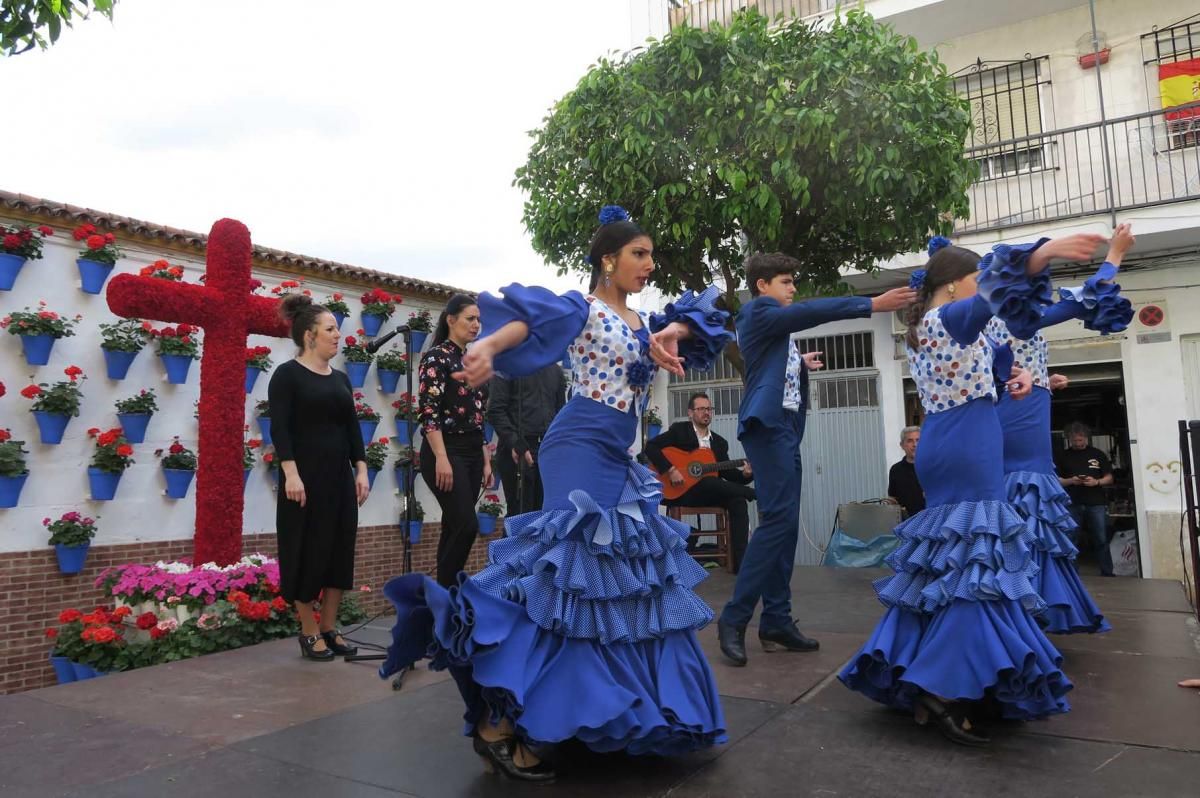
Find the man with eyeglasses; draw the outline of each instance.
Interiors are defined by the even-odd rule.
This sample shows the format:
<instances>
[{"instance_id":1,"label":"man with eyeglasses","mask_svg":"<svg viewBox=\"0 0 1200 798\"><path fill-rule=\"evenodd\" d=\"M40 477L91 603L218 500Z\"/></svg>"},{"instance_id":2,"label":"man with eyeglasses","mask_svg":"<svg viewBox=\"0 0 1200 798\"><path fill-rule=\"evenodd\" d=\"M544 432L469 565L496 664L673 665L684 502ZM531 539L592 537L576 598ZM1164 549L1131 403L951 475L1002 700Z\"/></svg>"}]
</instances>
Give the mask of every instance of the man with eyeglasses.
<instances>
[{"instance_id":1,"label":"man with eyeglasses","mask_svg":"<svg viewBox=\"0 0 1200 798\"><path fill-rule=\"evenodd\" d=\"M722 507L729 513L732 567L735 573L740 566L747 544L749 528L748 502L756 499L755 490L747 485L753 480L751 464L747 461L741 468L725 469L718 472L719 476L702 478L677 500L663 502L668 505L695 507ZM716 462L729 461L729 445L725 439L711 430L713 410L711 400L702 392L690 396L687 410L688 420L675 423L660 435L646 442L644 451L651 463L675 485L681 485L685 478L663 455L663 448L672 447L689 452L702 448L710 449Z\"/></svg>"}]
</instances>

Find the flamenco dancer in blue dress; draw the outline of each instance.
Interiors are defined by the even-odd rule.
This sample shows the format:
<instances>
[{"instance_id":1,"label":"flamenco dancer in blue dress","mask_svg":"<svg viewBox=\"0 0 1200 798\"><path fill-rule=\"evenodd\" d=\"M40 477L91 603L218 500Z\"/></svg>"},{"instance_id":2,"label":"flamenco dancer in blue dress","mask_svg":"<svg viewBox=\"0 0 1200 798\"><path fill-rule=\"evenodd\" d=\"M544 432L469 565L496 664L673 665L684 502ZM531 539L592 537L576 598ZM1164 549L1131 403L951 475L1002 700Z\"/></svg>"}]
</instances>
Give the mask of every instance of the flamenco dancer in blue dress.
<instances>
[{"instance_id":1,"label":"flamenco dancer in blue dress","mask_svg":"<svg viewBox=\"0 0 1200 798\"><path fill-rule=\"evenodd\" d=\"M384 590L398 611L384 677L426 656L434 669L450 669L466 702L465 730L488 768L518 779L544 781L555 775L528 747L577 739L593 750L672 755L727 741L717 687L694 631L711 621L712 611L692 590L707 574L686 552L687 526L658 514L659 481L629 455L657 366L682 375L684 367L707 369L731 336L724 328L728 315L714 308L715 287L668 305L664 315L647 316L626 307L627 295L643 290L654 267L651 240L619 207L607 206L591 244L592 296L509 285L502 298L480 295L483 335L464 356L461 378L476 387L498 371L518 377L560 360L569 347L572 397L551 424L539 454L545 494L543 510L508 518L507 537L490 544L488 566L472 578L462 574L448 590L420 574L393 578Z\"/></svg>"},{"instance_id":2,"label":"flamenco dancer in blue dress","mask_svg":"<svg viewBox=\"0 0 1200 798\"><path fill-rule=\"evenodd\" d=\"M1073 562L1078 552L1071 539L1076 525L1070 513L1070 501L1056 474L1050 436L1050 391L1066 383L1066 377L1052 378L1048 372L1048 345L1040 330L1072 319L1083 320L1085 328L1107 334L1124 330L1134 315L1129 300L1119 295L1120 286L1112 282L1124 255L1135 242L1128 224L1122 224L1115 230L1104 265L1082 287L1060 290L1061 299L1028 323L991 319L985 332L993 342L1010 345L1017 364L1030 371L1034 386L1029 398L1018 403L1003 395L996 406L1004 434L1004 463L1006 496L1025 520L1033 541L1035 562L1040 569L1034 580L1035 588L1048 607L1037 618L1046 632L1065 634L1106 632L1112 629L1079 578Z\"/></svg>"},{"instance_id":3,"label":"flamenco dancer in blue dress","mask_svg":"<svg viewBox=\"0 0 1200 798\"><path fill-rule=\"evenodd\" d=\"M1072 685L1061 670L1061 657L1032 616L1046 607L1031 582L1036 573L1030 532L1006 497L1003 466L1003 437L995 407L997 391L993 374L1006 379L1014 372L1010 353L994 349L982 333L993 314L1013 323L1039 314L1040 282L1050 259L1086 260L1104 239L1098 236L1082 235L1028 245L995 247L981 266L978 254L953 245L938 250L912 282L920 291L907 338L909 365L926 415L916 459L917 475L926 492L927 508L895 528L900 544L888 560L896 573L874 585L886 611L867 643L838 676L846 685L881 703L914 712L919 724L933 718L940 732L954 743L985 746L989 741L966 717L967 702L990 699L1006 719L1036 718L1069 710L1065 695ZM1010 391L1028 394L1028 372L1020 379L1007 382Z\"/></svg>"}]
</instances>

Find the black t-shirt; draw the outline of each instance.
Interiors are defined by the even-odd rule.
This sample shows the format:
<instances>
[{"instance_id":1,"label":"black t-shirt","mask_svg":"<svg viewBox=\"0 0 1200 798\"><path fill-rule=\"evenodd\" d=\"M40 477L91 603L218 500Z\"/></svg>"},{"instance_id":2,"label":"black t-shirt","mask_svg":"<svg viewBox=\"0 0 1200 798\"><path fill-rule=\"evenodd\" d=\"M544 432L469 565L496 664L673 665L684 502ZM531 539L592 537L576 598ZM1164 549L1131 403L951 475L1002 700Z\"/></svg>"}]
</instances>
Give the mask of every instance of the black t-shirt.
<instances>
[{"instance_id":1,"label":"black t-shirt","mask_svg":"<svg viewBox=\"0 0 1200 798\"><path fill-rule=\"evenodd\" d=\"M902 459L891 467L889 474L889 481L887 495L897 499L910 517L925 509L926 505L925 495L919 483L914 464Z\"/></svg>"},{"instance_id":2,"label":"black t-shirt","mask_svg":"<svg viewBox=\"0 0 1200 798\"><path fill-rule=\"evenodd\" d=\"M1077 476L1089 476L1099 479L1111 473L1111 464L1109 458L1097 448L1089 446L1081 450L1069 449L1058 452L1055 461L1059 476L1066 478ZM1073 503L1088 506L1102 505L1106 504L1104 488L1100 486L1090 487L1080 485L1065 487Z\"/></svg>"}]
</instances>

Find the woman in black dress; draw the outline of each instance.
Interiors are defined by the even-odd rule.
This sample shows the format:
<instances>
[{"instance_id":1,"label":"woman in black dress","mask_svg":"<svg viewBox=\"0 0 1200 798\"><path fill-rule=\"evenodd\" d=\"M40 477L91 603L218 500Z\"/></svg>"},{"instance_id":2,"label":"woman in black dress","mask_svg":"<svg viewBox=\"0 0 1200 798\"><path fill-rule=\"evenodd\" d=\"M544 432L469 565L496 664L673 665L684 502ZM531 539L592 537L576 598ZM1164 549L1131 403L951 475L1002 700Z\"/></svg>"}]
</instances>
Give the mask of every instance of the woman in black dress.
<instances>
[{"instance_id":1,"label":"woman in black dress","mask_svg":"<svg viewBox=\"0 0 1200 798\"><path fill-rule=\"evenodd\" d=\"M346 373L332 369L329 361L338 354L340 335L333 314L303 295L290 295L281 302L281 314L290 325L292 339L300 348L299 355L276 368L270 380L268 398L272 411L272 435L284 482L278 496L277 529L281 595L295 606L301 626L300 646L304 657L325 662L338 655L355 653L335 629L342 591L352 589L358 507L366 500L369 490L364 447L354 408L353 391ZM314 617L312 603L322 595L319 624Z\"/></svg>"},{"instance_id":2,"label":"woman in black dress","mask_svg":"<svg viewBox=\"0 0 1200 798\"><path fill-rule=\"evenodd\" d=\"M483 436L485 394L481 389L473 389L451 376L462 371L462 360L467 344L475 340L480 330L479 309L471 297L457 293L449 301L441 315L430 347L422 357L419 372L419 407L424 441L420 457L422 477L433 493L442 510L441 535L437 551L436 580L446 588L454 584L458 573L464 568L478 533L476 505L482 487L491 481L490 457Z\"/></svg>"}]
</instances>

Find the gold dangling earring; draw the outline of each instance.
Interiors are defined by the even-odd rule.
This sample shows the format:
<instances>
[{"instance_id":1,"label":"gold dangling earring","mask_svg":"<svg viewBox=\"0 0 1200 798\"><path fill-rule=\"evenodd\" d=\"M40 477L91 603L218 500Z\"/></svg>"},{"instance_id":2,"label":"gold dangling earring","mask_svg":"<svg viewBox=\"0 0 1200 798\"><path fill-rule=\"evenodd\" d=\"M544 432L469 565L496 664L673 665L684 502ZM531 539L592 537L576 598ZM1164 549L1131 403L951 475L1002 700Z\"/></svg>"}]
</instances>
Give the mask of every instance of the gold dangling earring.
<instances>
[{"instance_id":1,"label":"gold dangling earring","mask_svg":"<svg viewBox=\"0 0 1200 798\"><path fill-rule=\"evenodd\" d=\"M956 292L956 285L952 283L948 285L948 289L949 295L953 298Z\"/></svg>"},{"instance_id":2,"label":"gold dangling earring","mask_svg":"<svg viewBox=\"0 0 1200 798\"><path fill-rule=\"evenodd\" d=\"M605 275L604 282L606 287L611 287L611 276L614 270L614 268L610 261L605 265Z\"/></svg>"}]
</instances>

